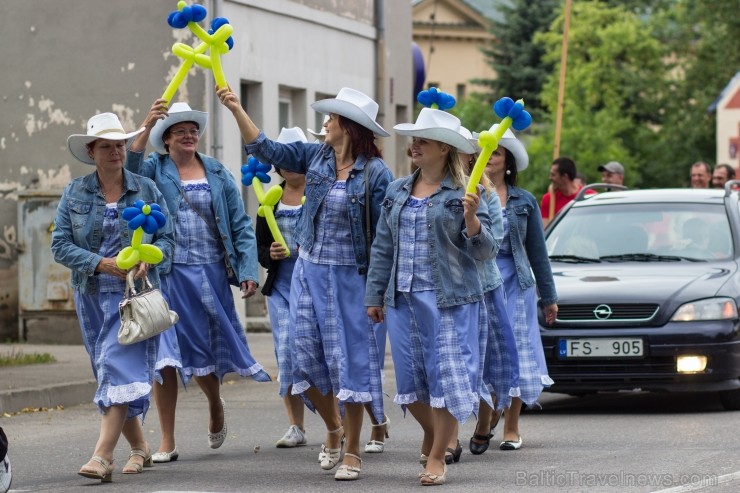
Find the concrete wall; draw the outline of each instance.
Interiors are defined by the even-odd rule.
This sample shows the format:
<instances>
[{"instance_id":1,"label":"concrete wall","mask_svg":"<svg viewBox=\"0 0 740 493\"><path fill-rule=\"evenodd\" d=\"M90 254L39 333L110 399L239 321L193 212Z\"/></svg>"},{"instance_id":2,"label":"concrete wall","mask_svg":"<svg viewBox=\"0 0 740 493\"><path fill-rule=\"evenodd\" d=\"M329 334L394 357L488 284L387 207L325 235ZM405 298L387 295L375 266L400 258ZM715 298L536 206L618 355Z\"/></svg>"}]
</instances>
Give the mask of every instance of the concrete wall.
<instances>
[{"instance_id":1,"label":"concrete wall","mask_svg":"<svg viewBox=\"0 0 740 493\"><path fill-rule=\"evenodd\" d=\"M18 332L18 275L17 229L17 193L27 189L59 190L73 178L92 172L94 168L74 161L66 149L66 138L73 133L84 133L87 119L98 112L115 111L129 130L141 122L152 101L161 95L180 62L171 52L173 42L197 43L189 30L172 30L166 23L167 15L176 8L176 0L128 0L121 2L94 0L5 0L0 25L4 40L13 40L3 52L3 69L0 73L0 277L0 340L14 339ZM410 121L412 76L411 61L411 7L408 2L359 0L208 0L201 2L208 10L207 22L214 16L228 17L234 27L235 49L222 58L226 77L233 89L246 88L248 109L269 136L275 137L279 130L279 103L287 93L292 105L292 124L316 129L317 117L309 106L316 99L333 96L343 86L355 87L378 99L381 105L380 122L390 131L396 121ZM211 113L211 123L199 150L221 159L239 178L239 167L243 161L241 139L233 119L215 100L212 75L194 68L174 98ZM405 170L405 141L392 137L382 142L389 166ZM237 303L242 319L264 316L264 301L260 296L245 307ZM377 58L378 35L375 8L381 4L385 16L384 56ZM250 214L257 212L252 192L244 194ZM51 335L51 341L64 339L61 335ZM43 326L30 322L29 327Z\"/></svg>"}]
</instances>

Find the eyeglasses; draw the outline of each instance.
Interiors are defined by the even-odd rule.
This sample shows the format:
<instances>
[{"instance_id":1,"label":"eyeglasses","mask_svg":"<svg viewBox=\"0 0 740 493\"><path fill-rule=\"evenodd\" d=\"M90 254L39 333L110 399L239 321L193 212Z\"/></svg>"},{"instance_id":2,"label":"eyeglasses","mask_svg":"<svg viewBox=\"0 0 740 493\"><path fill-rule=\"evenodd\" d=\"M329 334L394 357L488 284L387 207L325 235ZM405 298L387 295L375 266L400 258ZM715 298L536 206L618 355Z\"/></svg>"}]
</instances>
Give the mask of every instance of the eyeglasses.
<instances>
[{"instance_id":1,"label":"eyeglasses","mask_svg":"<svg viewBox=\"0 0 740 493\"><path fill-rule=\"evenodd\" d=\"M196 129L187 130L183 129L172 130L171 134L177 137L182 137L186 135L189 135L194 137L198 137L199 135L199 131L200 130Z\"/></svg>"}]
</instances>

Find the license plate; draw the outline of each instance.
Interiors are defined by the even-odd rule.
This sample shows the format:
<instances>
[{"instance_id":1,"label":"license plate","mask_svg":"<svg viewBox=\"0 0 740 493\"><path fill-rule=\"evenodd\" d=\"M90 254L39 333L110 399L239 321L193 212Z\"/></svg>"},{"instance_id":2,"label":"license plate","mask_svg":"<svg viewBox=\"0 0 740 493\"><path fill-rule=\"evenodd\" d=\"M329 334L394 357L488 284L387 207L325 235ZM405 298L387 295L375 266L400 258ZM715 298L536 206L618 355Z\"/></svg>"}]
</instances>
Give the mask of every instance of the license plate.
<instances>
[{"instance_id":1,"label":"license plate","mask_svg":"<svg viewBox=\"0 0 740 493\"><path fill-rule=\"evenodd\" d=\"M605 358L615 358L644 357L643 339L639 338L568 338L559 340L558 352L559 358L586 358L590 357Z\"/></svg>"}]
</instances>

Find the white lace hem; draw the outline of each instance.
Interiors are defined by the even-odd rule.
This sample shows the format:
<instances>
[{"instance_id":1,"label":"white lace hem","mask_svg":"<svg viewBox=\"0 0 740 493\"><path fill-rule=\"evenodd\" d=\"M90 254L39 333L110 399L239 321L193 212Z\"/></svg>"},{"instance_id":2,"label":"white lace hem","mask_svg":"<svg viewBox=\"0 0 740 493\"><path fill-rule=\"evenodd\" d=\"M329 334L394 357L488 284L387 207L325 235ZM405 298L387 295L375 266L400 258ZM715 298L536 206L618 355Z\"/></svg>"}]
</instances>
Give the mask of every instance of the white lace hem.
<instances>
[{"instance_id":1,"label":"white lace hem","mask_svg":"<svg viewBox=\"0 0 740 493\"><path fill-rule=\"evenodd\" d=\"M521 397L521 392L520 387L512 387L514 388L510 388L508 395L511 397Z\"/></svg>"},{"instance_id":2,"label":"white lace hem","mask_svg":"<svg viewBox=\"0 0 740 493\"><path fill-rule=\"evenodd\" d=\"M291 390L292 395L298 395L304 393L310 386L309 382L307 380L303 380L303 381L297 383L293 383L292 388L292 392Z\"/></svg>"},{"instance_id":3,"label":"white lace hem","mask_svg":"<svg viewBox=\"0 0 740 493\"><path fill-rule=\"evenodd\" d=\"M400 405L408 405L417 402L417 398L416 393L411 393L409 394L396 394L393 400L394 403Z\"/></svg>"},{"instance_id":4,"label":"white lace hem","mask_svg":"<svg viewBox=\"0 0 740 493\"><path fill-rule=\"evenodd\" d=\"M111 404L121 404L133 402L142 398L148 397L152 390L151 384L139 382L134 382L134 383L118 386L110 386L107 391L107 396Z\"/></svg>"},{"instance_id":5,"label":"white lace hem","mask_svg":"<svg viewBox=\"0 0 740 493\"><path fill-rule=\"evenodd\" d=\"M542 385L548 387L554 384L555 382L548 376L550 375L541 375L541 377L540 377Z\"/></svg>"},{"instance_id":6,"label":"white lace hem","mask_svg":"<svg viewBox=\"0 0 740 493\"><path fill-rule=\"evenodd\" d=\"M166 367L172 367L182 369L182 363L176 359L170 358L165 358L156 362L155 367L156 370L161 370Z\"/></svg>"},{"instance_id":7,"label":"white lace hem","mask_svg":"<svg viewBox=\"0 0 740 493\"><path fill-rule=\"evenodd\" d=\"M357 403L372 402L372 397L370 392L360 392L352 391L348 389L340 389L340 390L336 397L341 402L352 402Z\"/></svg>"}]
</instances>

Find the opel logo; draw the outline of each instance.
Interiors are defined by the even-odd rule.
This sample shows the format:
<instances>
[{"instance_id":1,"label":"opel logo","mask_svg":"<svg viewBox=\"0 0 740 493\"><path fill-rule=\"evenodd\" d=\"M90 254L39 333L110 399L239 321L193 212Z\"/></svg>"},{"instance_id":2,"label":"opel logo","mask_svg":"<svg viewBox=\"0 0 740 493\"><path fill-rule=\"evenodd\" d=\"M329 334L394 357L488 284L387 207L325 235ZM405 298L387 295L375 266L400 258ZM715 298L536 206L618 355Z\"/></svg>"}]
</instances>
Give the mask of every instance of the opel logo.
<instances>
[{"instance_id":1,"label":"opel logo","mask_svg":"<svg viewBox=\"0 0 740 493\"><path fill-rule=\"evenodd\" d=\"M596 307L593 311L594 317L600 320L605 320L609 318L612 314L612 310L610 306L605 304L601 304Z\"/></svg>"}]
</instances>

